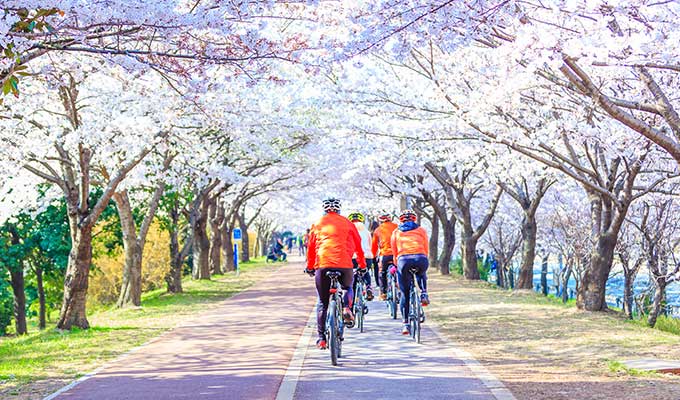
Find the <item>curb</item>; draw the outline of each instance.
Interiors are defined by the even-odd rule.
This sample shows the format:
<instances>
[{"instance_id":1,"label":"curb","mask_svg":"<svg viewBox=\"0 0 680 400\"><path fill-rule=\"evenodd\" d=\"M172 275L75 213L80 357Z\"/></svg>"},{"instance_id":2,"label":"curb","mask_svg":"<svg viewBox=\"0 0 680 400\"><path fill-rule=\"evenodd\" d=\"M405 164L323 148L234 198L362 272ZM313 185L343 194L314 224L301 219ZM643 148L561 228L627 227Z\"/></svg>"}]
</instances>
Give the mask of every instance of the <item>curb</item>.
<instances>
[{"instance_id":1,"label":"curb","mask_svg":"<svg viewBox=\"0 0 680 400\"><path fill-rule=\"evenodd\" d=\"M299 379L309 346L309 343L315 327L315 312L316 306L314 306L303 331L299 339L290 362L281 383L275 400L293 400Z\"/></svg>"}]
</instances>

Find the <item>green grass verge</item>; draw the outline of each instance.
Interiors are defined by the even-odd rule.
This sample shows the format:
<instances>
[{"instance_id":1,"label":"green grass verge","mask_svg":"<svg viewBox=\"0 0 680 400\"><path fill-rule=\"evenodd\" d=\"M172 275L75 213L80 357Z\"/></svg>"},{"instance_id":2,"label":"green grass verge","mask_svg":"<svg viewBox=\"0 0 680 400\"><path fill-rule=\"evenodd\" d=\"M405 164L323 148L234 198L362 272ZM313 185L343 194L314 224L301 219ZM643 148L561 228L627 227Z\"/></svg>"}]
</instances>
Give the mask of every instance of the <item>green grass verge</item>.
<instances>
[{"instance_id":1,"label":"green grass verge","mask_svg":"<svg viewBox=\"0 0 680 400\"><path fill-rule=\"evenodd\" d=\"M111 308L94 311L88 318L92 327L86 330L57 331L53 325L42 331L33 330L29 335L3 338L0 342L0 398L22 395L30 383L48 379L59 381L68 381L83 375L105 362L171 329L188 316L201 311L211 304L225 299L245 289L267 274L270 268L266 268L263 259L241 264L239 276L234 273L213 276L212 280L195 281L187 278L183 282L184 293L170 295L162 289L144 293L142 297L142 307L135 309L121 309Z\"/></svg>"},{"instance_id":2,"label":"green grass verge","mask_svg":"<svg viewBox=\"0 0 680 400\"><path fill-rule=\"evenodd\" d=\"M616 360L612 360L607 362L608 367L610 372L620 374L624 374L632 376L651 377L657 377L662 376L658 373L653 371L646 371L628 367L622 363Z\"/></svg>"},{"instance_id":3,"label":"green grass verge","mask_svg":"<svg viewBox=\"0 0 680 400\"><path fill-rule=\"evenodd\" d=\"M680 388L680 377L626 368L623 361L637 359L655 359L680 360L680 336L672 333L677 321L659 318L658 329L650 329L641 322L628 320L619 312L585 312L577 310L573 303L562 303L561 299L529 291L508 291L488 283L467 281L457 276L444 276L432 274L428 283L431 302L427 309L428 320L438 323L443 334L453 343L468 351L509 387L517 398L536 399L571 398L606 399L623 392L625 398L650 400L675 399Z\"/></svg>"}]
</instances>

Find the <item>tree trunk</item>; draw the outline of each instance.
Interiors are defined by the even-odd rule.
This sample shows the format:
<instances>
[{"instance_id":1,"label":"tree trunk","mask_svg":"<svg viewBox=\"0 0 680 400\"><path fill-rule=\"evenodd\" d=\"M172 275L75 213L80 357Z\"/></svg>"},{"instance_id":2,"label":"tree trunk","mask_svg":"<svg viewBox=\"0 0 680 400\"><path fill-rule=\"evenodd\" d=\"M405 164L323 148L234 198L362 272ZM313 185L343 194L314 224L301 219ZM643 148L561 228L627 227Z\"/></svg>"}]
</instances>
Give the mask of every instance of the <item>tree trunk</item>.
<instances>
[{"instance_id":1,"label":"tree trunk","mask_svg":"<svg viewBox=\"0 0 680 400\"><path fill-rule=\"evenodd\" d=\"M211 274L222 274L221 259L221 250L224 233L221 227L224 217L224 209L215 200L210 206L209 218L211 231L209 257L209 266Z\"/></svg>"},{"instance_id":2,"label":"tree trunk","mask_svg":"<svg viewBox=\"0 0 680 400\"><path fill-rule=\"evenodd\" d=\"M589 268L586 268L577 296L577 308L589 311L602 311L607 309L605 298L606 285L612 265L616 243L616 236L606 233L607 234L598 235L596 245L592 250Z\"/></svg>"},{"instance_id":3,"label":"tree trunk","mask_svg":"<svg viewBox=\"0 0 680 400\"><path fill-rule=\"evenodd\" d=\"M234 253L232 237L233 227L227 224L225 231L225 238L223 247L224 265L223 263L225 272L232 272L235 270L234 259Z\"/></svg>"},{"instance_id":4,"label":"tree trunk","mask_svg":"<svg viewBox=\"0 0 680 400\"><path fill-rule=\"evenodd\" d=\"M121 289L117 305L118 307L135 306L141 306L142 266L142 250L137 235L137 231L127 190L119 193L114 194L113 199L116 205L120 219L125 257Z\"/></svg>"},{"instance_id":5,"label":"tree trunk","mask_svg":"<svg viewBox=\"0 0 680 400\"><path fill-rule=\"evenodd\" d=\"M567 265L566 268L565 266L566 270L562 275L562 299L563 303L567 303L569 299L569 290L568 283L571 276L572 270L572 265Z\"/></svg>"},{"instance_id":6,"label":"tree trunk","mask_svg":"<svg viewBox=\"0 0 680 400\"><path fill-rule=\"evenodd\" d=\"M241 240L242 247L240 257L240 262L246 262L250 261L249 242L248 231L248 227L246 223L245 217L243 212L238 214L239 227L242 233L242 242Z\"/></svg>"},{"instance_id":7,"label":"tree trunk","mask_svg":"<svg viewBox=\"0 0 680 400\"><path fill-rule=\"evenodd\" d=\"M23 268L19 267L20 268L10 268L10 277L14 300L14 312L16 332L17 335L22 335L27 334L26 309L25 281Z\"/></svg>"},{"instance_id":8,"label":"tree trunk","mask_svg":"<svg viewBox=\"0 0 680 400\"><path fill-rule=\"evenodd\" d=\"M444 237L443 248L440 256L438 262L440 272L444 275L448 275L450 272L450 266L453 252L455 245L455 221L453 218L449 221L441 220Z\"/></svg>"},{"instance_id":9,"label":"tree trunk","mask_svg":"<svg viewBox=\"0 0 680 400\"><path fill-rule=\"evenodd\" d=\"M253 254L256 257L261 254L260 244L261 242L260 236L258 231L256 238L255 239Z\"/></svg>"},{"instance_id":10,"label":"tree trunk","mask_svg":"<svg viewBox=\"0 0 680 400\"><path fill-rule=\"evenodd\" d=\"M39 304L39 329L45 329L46 325L46 305L44 288L43 279L43 272L42 268L38 267L35 269L36 275Z\"/></svg>"},{"instance_id":11,"label":"tree trunk","mask_svg":"<svg viewBox=\"0 0 680 400\"><path fill-rule=\"evenodd\" d=\"M504 283L503 268L500 264L501 263L497 263L496 268L496 283L498 287L504 287Z\"/></svg>"},{"instance_id":12,"label":"tree trunk","mask_svg":"<svg viewBox=\"0 0 680 400\"><path fill-rule=\"evenodd\" d=\"M430 269L439 268L437 264L438 249L439 231L439 219L436 213L434 213L430 221L432 227L428 245L429 249L428 260ZM448 274L448 268L440 269L441 274Z\"/></svg>"},{"instance_id":13,"label":"tree trunk","mask_svg":"<svg viewBox=\"0 0 680 400\"><path fill-rule=\"evenodd\" d=\"M480 280L480 276L477 264L477 259L476 250L477 240L471 237L473 235L466 235L464 230L462 231L461 244L464 277L469 280Z\"/></svg>"},{"instance_id":14,"label":"tree trunk","mask_svg":"<svg viewBox=\"0 0 680 400\"><path fill-rule=\"evenodd\" d=\"M207 232L208 206L207 194L196 209L192 210L191 221L193 244L193 266L192 275L193 279L210 279L210 266L209 262L210 242Z\"/></svg>"},{"instance_id":15,"label":"tree trunk","mask_svg":"<svg viewBox=\"0 0 680 400\"><path fill-rule=\"evenodd\" d=\"M665 279L656 279L654 298L651 307L650 312L648 316L647 323L649 327L654 327L657 321L657 319L661 311L661 309L665 296L665 292L667 283Z\"/></svg>"},{"instance_id":16,"label":"tree trunk","mask_svg":"<svg viewBox=\"0 0 680 400\"><path fill-rule=\"evenodd\" d=\"M633 287L635 276L632 271L624 271L624 277L623 300L623 309L624 313L629 319L633 319L633 310L632 312L634 294L633 293Z\"/></svg>"},{"instance_id":17,"label":"tree trunk","mask_svg":"<svg viewBox=\"0 0 680 400\"><path fill-rule=\"evenodd\" d=\"M542 258L541 269L541 275L540 279L541 283L541 289L543 296L547 296L549 292L547 281L548 265L548 257L547 255Z\"/></svg>"},{"instance_id":18,"label":"tree trunk","mask_svg":"<svg viewBox=\"0 0 680 400\"><path fill-rule=\"evenodd\" d=\"M170 234L170 251L171 255L170 262L170 269L165 277L167 285L167 291L170 293L180 293L183 291L182 284L182 262L179 251L178 233L175 231Z\"/></svg>"},{"instance_id":19,"label":"tree trunk","mask_svg":"<svg viewBox=\"0 0 680 400\"><path fill-rule=\"evenodd\" d=\"M533 289L533 273L535 258L535 254L537 230L535 215L529 215L525 212L525 217L522 226L522 259L516 289Z\"/></svg>"},{"instance_id":20,"label":"tree trunk","mask_svg":"<svg viewBox=\"0 0 680 400\"><path fill-rule=\"evenodd\" d=\"M268 251L267 246L267 235L265 234L260 234L260 252L261 250L260 256L264 257L265 256L266 256Z\"/></svg>"},{"instance_id":21,"label":"tree trunk","mask_svg":"<svg viewBox=\"0 0 680 400\"><path fill-rule=\"evenodd\" d=\"M92 261L92 227L88 225L80 226L78 223L80 219L78 215L69 215L71 230L71 248L64 283L64 288L63 301L59 320L57 323L57 329L70 330L73 326L84 329L90 328L86 313L86 301L89 275L89 271Z\"/></svg>"},{"instance_id":22,"label":"tree trunk","mask_svg":"<svg viewBox=\"0 0 680 400\"><path fill-rule=\"evenodd\" d=\"M180 255L179 238L179 211L177 203L175 202L170 210L170 215L172 224L170 231L170 269L166 275L165 280L167 284L167 291L170 293L180 293L183 291L182 286L182 268L183 260Z\"/></svg>"}]
</instances>

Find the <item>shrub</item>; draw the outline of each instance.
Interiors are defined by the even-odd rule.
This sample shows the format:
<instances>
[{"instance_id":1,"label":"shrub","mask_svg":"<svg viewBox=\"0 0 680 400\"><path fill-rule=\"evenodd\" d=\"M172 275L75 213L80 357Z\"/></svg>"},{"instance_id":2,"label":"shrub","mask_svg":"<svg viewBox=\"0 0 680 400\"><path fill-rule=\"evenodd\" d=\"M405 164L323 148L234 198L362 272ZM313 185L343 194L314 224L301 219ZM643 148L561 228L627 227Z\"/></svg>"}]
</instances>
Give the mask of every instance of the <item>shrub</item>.
<instances>
[{"instance_id":1,"label":"shrub","mask_svg":"<svg viewBox=\"0 0 680 400\"><path fill-rule=\"evenodd\" d=\"M6 333L6 329L10 324L12 319L13 311L13 295L9 285L5 279L0 279L0 336L4 336Z\"/></svg>"},{"instance_id":2,"label":"shrub","mask_svg":"<svg viewBox=\"0 0 680 400\"><path fill-rule=\"evenodd\" d=\"M115 302L118 298L122 281L122 277L124 262L124 254L121 247L112 249L101 244L111 242L105 237L110 233L102 232L102 238L93 243L95 257L94 262L94 269L90 278L90 285L88 291L88 305L93 306L111 304ZM170 263L169 246L169 235L167 231L161 230L158 222L154 222L149 231L142 259L142 290L146 291L163 287L165 283L164 278L169 268Z\"/></svg>"}]
</instances>

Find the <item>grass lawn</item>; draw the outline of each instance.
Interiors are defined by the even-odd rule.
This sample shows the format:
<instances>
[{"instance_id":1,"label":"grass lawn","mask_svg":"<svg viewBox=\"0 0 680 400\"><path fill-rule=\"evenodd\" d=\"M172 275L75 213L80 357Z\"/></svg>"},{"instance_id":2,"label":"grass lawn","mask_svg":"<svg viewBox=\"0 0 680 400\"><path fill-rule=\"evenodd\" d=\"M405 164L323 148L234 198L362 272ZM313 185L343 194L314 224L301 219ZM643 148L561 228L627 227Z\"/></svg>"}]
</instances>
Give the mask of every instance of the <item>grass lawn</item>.
<instances>
[{"instance_id":1,"label":"grass lawn","mask_svg":"<svg viewBox=\"0 0 680 400\"><path fill-rule=\"evenodd\" d=\"M578 311L573 304L564 305L560 302L529 291L514 292L498 289L485 283L468 282L457 276L445 277L433 273L430 277L430 296L432 303L426 310L430 318L438 323L452 343L470 352L508 387L518 399L565 399L614 399L667 400L680 398L680 377L632 370L623 367L622 361L630 359L653 358L680 360L680 336L670 333L644 327L640 323L626 320L618 312L592 313Z\"/></svg>"},{"instance_id":2,"label":"grass lawn","mask_svg":"<svg viewBox=\"0 0 680 400\"><path fill-rule=\"evenodd\" d=\"M41 332L34 328L29 335L0 339L0 399L38 399L78 377L90 372L107 361L149 340L174 327L189 315L194 314L245 289L269 273L272 267L265 267L264 261L259 260L241 265L239 277L232 273L214 276L211 281L194 281L188 278L183 282L184 293L174 295L165 293L164 289L143 293L142 307L137 309L105 309L96 311L89 316L90 329L61 332L51 327Z\"/></svg>"}]
</instances>

